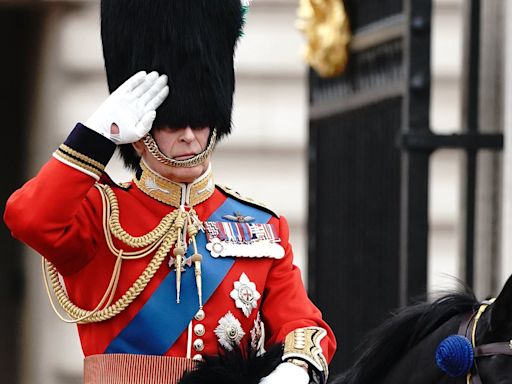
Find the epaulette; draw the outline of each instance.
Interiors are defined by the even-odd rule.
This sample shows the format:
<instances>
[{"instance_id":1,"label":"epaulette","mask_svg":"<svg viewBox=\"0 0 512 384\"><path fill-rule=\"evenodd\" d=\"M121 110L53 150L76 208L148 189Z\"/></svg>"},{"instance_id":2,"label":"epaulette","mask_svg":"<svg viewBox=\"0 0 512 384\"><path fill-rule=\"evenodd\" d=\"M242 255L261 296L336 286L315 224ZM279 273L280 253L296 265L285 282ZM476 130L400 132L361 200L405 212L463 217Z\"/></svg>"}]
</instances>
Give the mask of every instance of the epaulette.
<instances>
[{"instance_id":1,"label":"epaulette","mask_svg":"<svg viewBox=\"0 0 512 384\"><path fill-rule=\"evenodd\" d=\"M263 210L271 214L277 218L281 217L275 212L262 203L241 195L230 187L216 184L216 187L226 194L235 199L243 202L249 205Z\"/></svg>"},{"instance_id":2,"label":"epaulette","mask_svg":"<svg viewBox=\"0 0 512 384\"><path fill-rule=\"evenodd\" d=\"M111 187L116 188L120 188L124 190L128 190L132 187L130 182L116 183L116 182L112 180L110 176L104 172L101 176L98 182L100 184L105 184Z\"/></svg>"}]
</instances>

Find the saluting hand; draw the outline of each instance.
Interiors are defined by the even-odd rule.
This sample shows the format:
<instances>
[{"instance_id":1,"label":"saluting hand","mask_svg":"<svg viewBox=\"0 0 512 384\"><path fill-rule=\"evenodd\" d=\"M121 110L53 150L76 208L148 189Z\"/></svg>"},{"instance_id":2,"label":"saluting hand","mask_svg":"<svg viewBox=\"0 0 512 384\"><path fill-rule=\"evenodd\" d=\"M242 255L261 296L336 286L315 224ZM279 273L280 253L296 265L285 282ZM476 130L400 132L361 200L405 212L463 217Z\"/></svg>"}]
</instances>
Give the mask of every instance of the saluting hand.
<instances>
[{"instance_id":1,"label":"saluting hand","mask_svg":"<svg viewBox=\"0 0 512 384\"><path fill-rule=\"evenodd\" d=\"M166 75L160 75L156 72L147 73L142 71L134 75L113 92L93 114L84 125L109 139L116 144L125 144L138 141L148 133L156 116L156 110L164 101L169 94L168 79Z\"/></svg>"}]
</instances>

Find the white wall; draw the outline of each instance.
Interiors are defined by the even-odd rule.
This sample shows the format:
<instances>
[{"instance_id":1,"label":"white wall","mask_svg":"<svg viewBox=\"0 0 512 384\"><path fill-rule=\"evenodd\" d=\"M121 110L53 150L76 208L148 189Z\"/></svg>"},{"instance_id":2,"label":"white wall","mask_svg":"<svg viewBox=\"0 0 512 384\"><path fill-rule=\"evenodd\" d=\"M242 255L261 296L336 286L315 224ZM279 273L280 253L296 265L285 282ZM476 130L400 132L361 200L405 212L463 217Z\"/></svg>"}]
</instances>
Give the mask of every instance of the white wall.
<instances>
[{"instance_id":1,"label":"white wall","mask_svg":"<svg viewBox=\"0 0 512 384\"><path fill-rule=\"evenodd\" d=\"M449 289L457 286L454 278L459 276L459 245L460 207L459 203L461 192L460 174L461 170L461 154L453 150L442 150L434 153L431 158L430 183L430 198L429 217L430 227L428 288L430 292ZM435 0L433 7L432 53L431 63L432 67L431 122L432 130L437 133L444 134L460 132L461 122L461 87L463 27L462 0Z\"/></svg>"},{"instance_id":2,"label":"white wall","mask_svg":"<svg viewBox=\"0 0 512 384\"><path fill-rule=\"evenodd\" d=\"M504 25L505 47L504 45L505 55L504 102L504 125L505 147L503 161L503 197L504 201L503 218L502 253L501 262L501 281L503 284L512 272L512 236L509 235L512 233L512 139L512 44L512 26L510 22L506 22ZM509 21L512 20L512 3L508 0L505 4L505 19Z\"/></svg>"}]
</instances>

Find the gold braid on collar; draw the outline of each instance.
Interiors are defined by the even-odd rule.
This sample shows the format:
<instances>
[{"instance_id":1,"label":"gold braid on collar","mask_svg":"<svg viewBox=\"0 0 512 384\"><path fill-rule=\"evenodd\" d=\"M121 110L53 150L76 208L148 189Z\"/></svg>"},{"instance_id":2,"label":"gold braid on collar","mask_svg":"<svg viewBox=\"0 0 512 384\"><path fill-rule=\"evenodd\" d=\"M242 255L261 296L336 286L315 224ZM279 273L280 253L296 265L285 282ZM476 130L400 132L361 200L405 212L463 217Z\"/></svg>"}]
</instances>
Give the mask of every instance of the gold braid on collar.
<instances>
[{"instance_id":1,"label":"gold braid on collar","mask_svg":"<svg viewBox=\"0 0 512 384\"><path fill-rule=\"evenodd\" d=\"M149 196L159 201L177 208L179 208L183 201L186 201L189 206L194 206L208 199L213 193L215 188L213 180L213 176L210 165L203 175L190 184L186 184L174 182L160 175L149 168L145 162L141 159L140 165L142 170L140 177L135 177L134 182L140 190ZM190 194L183 199L183 194Z\"/></svg>"},{"instance_id":2,"label":"gold braid on collar","mask_svg":"<svg viewBox=\"0 0 512 384\"><path fill-rule=\"evenodd\" d=\"M321 382L325 383L328 376L328 365L321 348L320 341L328 334L325 329L318 327L308 327L304 328L298 328L288 334L285 339L283 357L283 361L294 359L299 359L307 362L311 367L316 369L321 374L322 378Z\"/></svg>"}]
</instances>

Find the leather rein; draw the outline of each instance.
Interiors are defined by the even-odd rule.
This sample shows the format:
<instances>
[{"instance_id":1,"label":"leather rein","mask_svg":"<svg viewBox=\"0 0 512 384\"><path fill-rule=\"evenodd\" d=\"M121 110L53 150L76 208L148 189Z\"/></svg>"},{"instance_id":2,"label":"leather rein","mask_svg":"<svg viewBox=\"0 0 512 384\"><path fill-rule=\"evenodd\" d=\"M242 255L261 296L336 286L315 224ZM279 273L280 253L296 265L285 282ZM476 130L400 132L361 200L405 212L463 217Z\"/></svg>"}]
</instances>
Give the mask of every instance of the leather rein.
<instances>
[{"instance_id":1,"label":"leather rein","mask_svg":"<svg viewBox=\"0 0 512 384\"><path fill-rule=\"evenodd\" d=\"M471 369L466 376L466 384L482 384L478 369L477 360L478 357L482 357L498 355L507 355L512 356L512 341L491 343L477 346L476 343L476 331L478 323L482 315L489 306L493 303L495 299L490 299L492 300L482 302L478 310L467 315L460 325L458 334L465 337L470 340L473 348L474 356L474 362Z\"/></svg>"}]
</instances>

